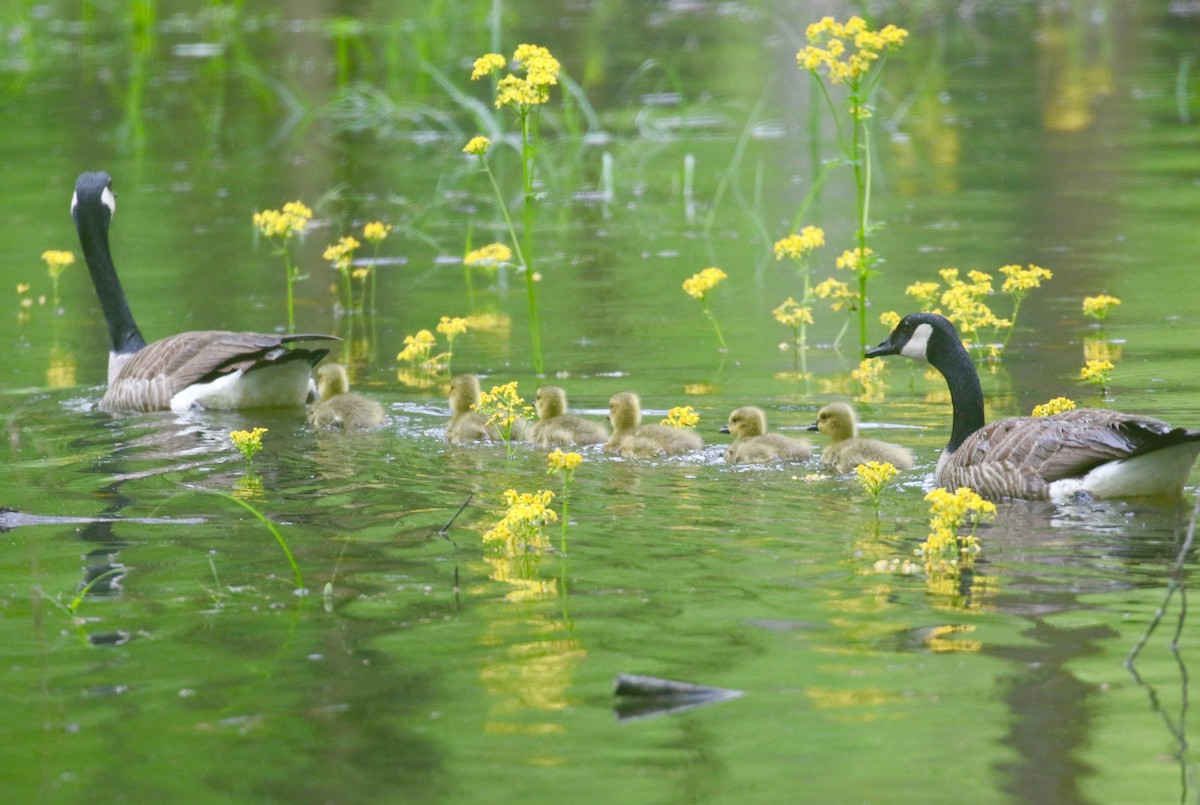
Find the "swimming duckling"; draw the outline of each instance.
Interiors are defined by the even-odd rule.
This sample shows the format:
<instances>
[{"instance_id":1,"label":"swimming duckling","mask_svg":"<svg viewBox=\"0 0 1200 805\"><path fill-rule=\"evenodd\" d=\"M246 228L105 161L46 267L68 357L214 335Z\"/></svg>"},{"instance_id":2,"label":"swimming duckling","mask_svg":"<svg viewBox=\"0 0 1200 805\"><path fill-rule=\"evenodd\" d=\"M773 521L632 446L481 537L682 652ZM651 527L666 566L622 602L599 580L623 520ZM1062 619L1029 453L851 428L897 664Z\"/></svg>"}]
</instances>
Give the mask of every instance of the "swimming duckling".
<instances>
[{"instance_id":1,"label":"swimming duckling","mask_svg":"<svg viewBox=\"0 0 1200 805\"><path fill-rule=\"evenodd\" d=\"M907 470L913 466L912 452L901 446L877 440L858 437L856 419L853 409L845 403L832 403L819 410L817 421L807 429L816 430L831 437L832 441L822 452L822 462L841 473L851 472L857 465L871 462L890 463L898 469Z\"/></svg>"},{"instance_id":2,"label":"swimming duckling","mask_svg":"<svg viewBox=\"0 0 1200 805\"><path fill-rule=\"evenodd\" d=\"M385 417L383 408L379 403L349 391L349 377L345 367L335 363L328 363L320 366L317 371L317 387L320 399L312 406L308 414L308 422L318 428L370 429L384 425Z\"/></svg>"},{"instance_id":3,"label":"swimming duckling","mask_svg":"<svg viewBox=\"0 0 1200 805\"><path fill-rule=\"evenodd\" d=\"M721 433L731 433L735 439L726 450L725 459L728 463L739 464L785 462L800 462L812 457L812 445L806 440L789 437L782 434L766 432L766 416L762 409L754 406L742 406L730 413L727 424L721 428Z\"/></svg>"},{"instance_id":4,"label":"swimming duckling","mask_svg":"<svg viewBox=\"0 0 1200 805\"><path fill-rule=\"evenodd\" d=\"M566 392L558 386L542 386L536 392L535 407L539 420L526 429L526 438L539 447L547 448L604 443L608 438L608 431L598 423L565 413L567 408Z\"/></svg>"},{"instance_id":5,"label":"swimming duckling","mask_svg":"<svg viewBox=\"0 0 1200 805\"><path fill-rule=\"evenodd\" d=\"M475 375L464 374L453 377L450 384L449 403L451 411L451 419L446 434L447 441L453 444L459 444L478 440L493 441L499 440L500 436L495 427L488 424L486 417L471 408L478 403L482 393L478 379Z\"/></svg>"},{"instance_id":6,"label":"swimming duckling","mask_svg":"<svg viewBox=\"0 0 1200 805\"><path fill-rule=\"evenodd\" d=\"M703 448L703 439L691 429L652 424L641 425L640 398L632 392L620 392L610 398L610 421L613 427L612 434L604 448L606 452L617 453L626 458L641 458L676 455Z\"/></svg>"}]
</instances>

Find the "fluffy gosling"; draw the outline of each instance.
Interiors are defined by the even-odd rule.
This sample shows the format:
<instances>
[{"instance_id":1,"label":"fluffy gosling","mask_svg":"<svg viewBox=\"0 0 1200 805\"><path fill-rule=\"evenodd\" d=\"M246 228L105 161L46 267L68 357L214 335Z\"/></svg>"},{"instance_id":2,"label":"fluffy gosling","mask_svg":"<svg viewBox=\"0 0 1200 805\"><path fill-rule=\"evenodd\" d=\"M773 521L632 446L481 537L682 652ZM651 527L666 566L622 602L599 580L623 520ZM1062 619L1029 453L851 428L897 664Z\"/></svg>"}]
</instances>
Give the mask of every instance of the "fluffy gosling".
<instances>
[{"instance_id":1,"label":"fluffy gosling","mask_svg":"<svg viewBox=\"0 0 1200 805\"><path fill-rule=\"evenodd\" d=\"M641 425L640 399L634 392L620 392L610 398L610 422L614 430L604 448L606 452L618 454L626 458L646 458L678 455L703 448L703 439L691 429L652 424Z\"/></svg>"},{"instance_id":2,"label":"fluffy gosling","mask_svg":"<svg viewBox=\"0 0 1200 805\"><path fill-rule=\"evenodd\" d=\"M451 412L451 419L446 432L447 441L453 444L460 444L475 441L498 441L501 437L495 428L487 424L487 419L472 408L479 402L482 393L479 381L475 375L464 374L452 377L448 399Z\"/></svg>"},{"instance_id":3,"label":"fluffy gosling","mask_svg":"<svg viewBox=\"0 0 1200 805\"><path fill-rule=\"evenodd\" d=\"M539 420L526 429L526 439L541 448L550 448L605 443L609 436L608 431L600 424L567 413L567 398L564 390L556 386L542 386L536 390L535 407Z\"/></svg>"},{"instance_id":4,"label":"fluffy gosling","mask_svg":"<svg viewBox=\"0 0 1200 805\"><path fill-rule=\"evenodd\" d=\"M721 428L721 432L732 434L735 438L725 452L725 461L732 464L755 464L785 462L803 462L813 455L812 445L806 439L797 439L780 434L766 432L766 416L762 409L754 406L744 406L736 409L730 414L726 425Z\"/></svg>"},{"instance_id":5,"label":"fluffy gosling","mask_svg":"<svg viewBox=\"0 0 1200 805\"><path fill-rule=\"evenodd\" d=\"M849 405L842 403L832 403L819 410L817 421L807 430L818 431L830 437L832 441L822 452L822 462L840 473L852 472L857 465L871 462L890 463L898 469L907 470L913 466L912 452L901 446L877 440L858 437L855 413Z\"/></svg>"},{"instance_id":6,"label":"fluffy gosling","mask_svg":"<svg viewBox=\"0 0 1200 805\"><path fill-rule=\"evenodd\" d=\"M320 366L317 371L317 388L320 399L312 406L308 414L308 421L315 427L323 429L370 429L382 426L385 421L385 414L381 404L349 391L349 376L344 366L336 363L328 363Z\"/></svg>"}]
</instances>

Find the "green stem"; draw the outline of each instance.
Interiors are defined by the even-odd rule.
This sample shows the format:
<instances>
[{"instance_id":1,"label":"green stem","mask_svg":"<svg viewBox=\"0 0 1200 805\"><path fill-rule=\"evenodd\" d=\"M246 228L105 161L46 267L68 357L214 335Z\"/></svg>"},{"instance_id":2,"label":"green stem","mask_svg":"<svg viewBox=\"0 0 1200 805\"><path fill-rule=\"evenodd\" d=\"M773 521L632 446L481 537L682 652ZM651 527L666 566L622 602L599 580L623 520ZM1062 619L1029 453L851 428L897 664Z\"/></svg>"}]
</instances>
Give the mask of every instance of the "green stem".
<instances>
[{"instance_id":1,"label":"green stem","mask_svg":"<svg viewBox=\"0 0 1200 805\"><path fill-rule=\"evenodd\" d=\"M287 301L288 333L295 333L294 303L293 287L295 271L290 260L290 254L285 243L282 250L285 260L285 268L287 284Z\"/></svg>"},{"instance_id":2,"label":"green stem","mask_svg":"<svg viewBox=\"0 0 1200 805\"><path fill-rule=\"evenodd\" d=\"M721 330L715 317L709 309L707 296L702 299L702 307L704 314L710 321L718 339L721 352L727 352L728 348L722 334Z\"/></svg>"},{"instance_id":3,"label":"green stem","mask_svg":"<svg viewBox=\"0 0 1200 805\"><path fill-rule=\"evenodd\" d=\"M214 492L219 495L235 502L247 510L263 523L276 538L291 566L295 574L297 590L304 588L300 570L296 561L285 540L273 522L272 522L255 507L237 497L221 492Z\"/></svg>"},{"instance_id":4,"label":"green stem","mask_svg":"<svg viewBox=\"0 0 1200 805\"><path fill-rule=\"evenodd\" d=\"M569 492L571 479L569 475L565 475L562 499L562 514L560 544L560 555L565 557L567 548L568 513L569 511Z\"/></svg>"},{"instance_id":5,"label":"green stem","mask_svg":"<svg viewBox=\"0 0 1200 805\"><path fill-rule=\"evenodd\" d=\"M533 230L534 196L533 190L534 164L536 153L536 121L531 120L531 109L522 109L521 117L522 139L523 202L523 230L525 277L529 305L530 325L534 370L537 375L542 375L544 371L541 344L541 332L533 258Z\"/></svg>"}]
</instances>

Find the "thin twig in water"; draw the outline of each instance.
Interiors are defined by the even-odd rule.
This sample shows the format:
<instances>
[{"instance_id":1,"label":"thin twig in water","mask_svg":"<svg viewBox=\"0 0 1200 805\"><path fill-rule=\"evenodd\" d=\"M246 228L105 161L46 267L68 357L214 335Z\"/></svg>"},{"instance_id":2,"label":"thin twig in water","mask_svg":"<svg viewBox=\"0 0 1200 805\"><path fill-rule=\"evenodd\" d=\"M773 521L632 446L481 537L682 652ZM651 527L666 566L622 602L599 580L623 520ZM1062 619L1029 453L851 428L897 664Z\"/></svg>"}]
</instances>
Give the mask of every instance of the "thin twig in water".
<instances>
[{"instance_id":1,"label":"thin twig in water","mask_svg":"<svg viewBox=\"0 0 1200 805\"><path fill-rule=\"evenodd\" d=\"M1186 597L1183 593L1183 567L1194 540L1197 519L1200 518L1200 496L1198 496L1188 526L1184 542L1178 553L1169 583L1166 597L1157 610L1147 629L1126 658L1125 664L1132 672L1134 661L1160 623L1172 598L1177 590L1181 591L1182 607L1180 621L1172 642L1172 650L1177 651L1181 631L1186 613Z\"/></svg>"},{"instance_id":2,"label":"thin twig in water","mask_svg":"<svg viewBox=\"0 0 1200 805\"><path fill-rule=\"evenodd\" d=\"M474 493L470 493L466 499L447 522L436 533L446 539L455 547L457 547L453 541L448 537L447 532L457 518L470 503L473 498Z\"/></svg>"}]
</instances>

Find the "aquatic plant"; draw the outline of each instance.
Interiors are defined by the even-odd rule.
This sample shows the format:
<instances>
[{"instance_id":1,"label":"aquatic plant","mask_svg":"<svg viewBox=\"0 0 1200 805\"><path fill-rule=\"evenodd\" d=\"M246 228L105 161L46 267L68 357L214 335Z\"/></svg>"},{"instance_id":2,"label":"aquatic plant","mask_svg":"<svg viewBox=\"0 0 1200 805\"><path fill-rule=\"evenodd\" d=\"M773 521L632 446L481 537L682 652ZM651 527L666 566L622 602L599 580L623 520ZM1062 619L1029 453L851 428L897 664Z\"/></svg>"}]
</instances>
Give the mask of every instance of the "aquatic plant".
<instances>
[{"instance_id":1,"label":"aquatic plant","mask_svg":"<svg viewBox=\"0 0 1200 805\"><path fill-rule=\"evenodd\" d=\"M290 247L291 240L296 236L303 234L313 214L312 210L299 201L285 203L281 210L265 210L253 213L252 221L257 231L271 243L275 254L283 257L285 265L288 332L292 333L295 329L294 302L294 281L299 278L298 267L293 265Z\"/></svg>"},{"instance_id":2,"label":"aquatic plant","mask_svg":"<svg viewBox=\"0 0 1200 805\"><path fill-rule=\"evenodd\" d=\"M872 462L860 464L854 468L858 482L862 487L872 498L874 505L877 518L881 493L895 476L899 474L899 470L892 464L888 462Z\"/></svg>"},{"instance_id":3,"label":"aquatic plant","mask_svg":"<svg viewBox=\"0 0 1200 805\"><path fill-rule=\"evenodd\" d=\"M517 392L517 380L494 387L489 391L482 393L480 400L473 408L487 418L487 424L495 427L505 445L507 457L512 457L515 447L518 421L526 422L534 418L534 411Z\"/></svg>"},{"instance_id":4,"label":"aquatic plant","mask_svg":"<svg viewBox=\"0 0 1200 805\"><path fill-rule=\"evenodd\" d=\"M959 578L964 571L973 569L976 555L981 549L975 532L979 523L994 516L996 512L995 504L982 498L968 487L961 487L952 493L944 488L934 489L924 497L930 504L930 532L927 538L916 550L916 555L923 560L926 574L932 578ZM970 534L963 536L958 535L959 528L968 523L972 526Z\"/></svg>"},{"instance_id":5,"label":"aquatic plant","mask_svg":"<svg viewBox=\"0 0 1200 805\"><path fill-rule=\"evenodd\" d=\"M883 378L886 365L882 358L868 358L861 361L857 369L851 371L850 377L860 385L861 393L854 398L861 402L879 402L884 398L886 390L886 383Z\"/></svg>"},{"instance_id":6,"label":"aquatic plant","mask_svg":"<svg viewBox=\"0 0 1200 805\"><path fill-rule=\"evenodd\" d=\"M495 108L509 107L516 112L521 133L522 192L523 196L522 237L518 240L512 220L495 177L487 163L486 156L491 142L485 137L474 137L463 150L477 157L488 176L517 250L517 256L524 270L529 309L534 371L540 375L544 370L537 285L541 276L534 270L534 241L533 237L535 200L534 186L538 131L541 108L549 100L550 88L558 83L560 64L545 47L522 43L513 54L512 60L524 74L510 73L498 79L495 84ZM488 53L475 60L470 80L478 80L503 70L509 62L500 54Z\"/></svg>"},{"instance_id":7,"label":"aquatic plant","mask_svg":"<svg viewBox=\"0 0 1200 805\"><path fill-rule=\"evenodd\" d=\"M793 338L791 344L781 344L781 348L793 348L796 354L795 367L807 376L806 348L806 326L814 323L812 315L812 303L815 298L810 283L809 257L814 250L824 245L824 230L814 226L806 226L797 234L790 235L774 243L774 252L777 261L787 257L793 261L802 280L801 298L798 302L790 296L779 306L772 311L773 317L782 324L793 329Z\"/></svg>"},{"instance_id":8,"label":"aquatic plant","mask_svg":"<svg viewBox=\"0 0 1200 805\"><path fill-rule=\"evenodd\" d=\"M872 228L870 221L871 162L872 156L867 123L871 116L870 97L881 75L882 56L901 47L908 32L891 24L873 32L862 18L854 16L842 24L828 16L806 28L806 37L809 44L797 53L797 65L811 74L831 112L836 126L839 145L847 164L853 167L856 192L855 260L845 265L857 276L857 297L865 303L859 306L860 349L865 353L867 347L866 306L869 279L876 274L877 257L868 246L868 238ZM840 85L846 88L850 131L847 135L828 85Z\"/></svg>"},{"instance_id":9,"label":"aquatic plant","mask_svg":"<svg viewBox=\"0 0 1200 805\"><path fill-rule=\"evenodd\" d=\"M545 526L558 520L558 515L548 506L556 494L550 490L542 490L532 493L520 493L513 489L504 491L504 498L507 508L501 520L483 535L483 542L500 545L510 555L542 550L550 546L545 533Z\"/></svg>"},{"instance_id":10,"label":"aquatic plant","mask_svg":"<svg viewBox=\"0 0 1200 805\"><path fill-rule=\"evenodd\" d=\"M348 312L355 309L351 280L351 270L355 251L361 246L360 242L352 236L342 236L338 242L327 247L323 254L323 259L331 262L334 268L339 274L343 296L343 310ZM361 303L357 308L359 313L362 309Z\"/></svg>"},{"instance_id":11,"label":"aquatic plant","mask_svg":"<svg viewBox=\"0 0 1200 805\"><path fill-rule=\"evenodd\" d=\"M447 342L447 348L445 354L445 371L449 372L454 349L454 341L457 336L468 331L468 322L467 318L442 316L436 328L437 332L446 336Z\"/></svg>"},{"instance_id":12,"label":"aquatic plant","mask_svg":"<svg viewBox=\"0 0 1200 805\"><path fill-rule=\"evenodd\" d=\"M846 312L848 316L833 343L835 348L839 345L855 312L862 308L860 292L851 289L848 284L834 278L827 278L813 288L813 294L817 299L828 300L832 312Z\"/></svg>"},{"instance_id":13,"label":"aquatic plant","mask_svg":"<svg viewBox=\"0 0 1200 805\"><path fill-rule=\"evenodd\" d=\"M685 292L700 303L704 314L713 326L722 352L727 351L727 346L717 321L711 310L709 302L709 292L722 281L727 278L727 274L719 268L711 267L702 270L684 281L682 287Z\"/></svg>"},{"instance_id":14,"label":"aquatic plant","mask_svg":"<svg viewBox=\"0 0 1200 805\"><path fill-rule=\"evenodd\" d=\"M371 260L368 264L369 272L369 295L366 304L366 309L373 314L376 310L376 287L379 259L380 244L387 238L393 227L380 221L372 221L364 225L362 233L364 239L372 245L373 252Z\"/></svg>"},{"instance_id":15,"label":"aquatic plant","mask_svg":"<svg viewBox=\"0 0 1200 805\"><path fill-rule=\"evenodd\" d=\"M672 427L681 428L694 428L698 423L700 418L698 413L690 406L678 406L670 409L666 418L662 419L660 424Z\"/></svg>"},{"instance_id":16,"label":"aquatic plant","mask_svg":"<svg viewBox=\"0 0 1200 805\"><path fill-rule=\"evenodd\" d=\"M560 544L560 552L564 557L566 553L570 490L573 482L575 469L582 463L582 455L577 452L565 452L557 448L548 454L548 474L561 474L563 479L561 529Z\"/></svg>"},{"instance_id":17,"label":"aquatic plant","mask_svg":"<svg viewBox=\"0 0 1200 805\"><path fill-rule=\"evenodd\" d=\"M1090 384L1100 387L1102 393L1106 393L1108 385L1114 365L1110 360L1088 360L1080 372L1079 379Z\"/></svg>"},{"instance_id":18,"label":"aquatic plant","mask_svg":"<svg viewBox=\"0 0 1200 805\"><path fill-rule=\"evenodd\" d=\"M263 449L262 437L269 429L262 427L256 427L251 430L239 430L231 431L229 435L232 443L241 453L245 459L248 467L252 465L254 455Z\"/></svg>"},{"instance_id":19,"label":"aquatic plant","mask_svg":"<svg viewBox=\"0 0 1200 805\"><path fill-rule=\"evenodd\" d=\"M1076 403L1068 398L1062 397L1056 397L1043 404L1038 405L1033 408L1031 415L1035 417L1043 417L1048 416L1077 408Z\"/></svg>"},{"instance_id":20,"label":"aquatic plant","mask_svg":"<svg viewBox=\"0 0 1200 805\"><path fill-rule=\"evenodd\" d=\"M52 283L52 304L57 309L59 302L59 291L58 280L64 270L75 263L75 258L73 252L58 250L47 250L42 253L41 258L46 264L48 273Z\"/></svg>"},{"instance_id":21,"label":"aquatic plant","mask_svg":"<svg viewBox=\"0 0 1200 805\"><path fill-rule=\"evenodd\" d=\"M303 584L302 575L298 564L285 539L275 524L258 509L245 500L236 496L217 491L211 493L231 500L251 513L254 517L262 522L277 541L285 555L293 571L295 578L295 589L298 595L306 592Z\"/></svg>"},{"instance_id":22,"label":"aquatic plant","mask_svg":"<svg viewBox=\"0 0 1200 805\"><path fill-rule=\"evenodd\" d=\"M1101 294L1101 295L1084 297L1082 301L1083 314L1103 324L1112 310L1122 303L1120 299L1112 296Z\"/></svg>"}]
</instances>

